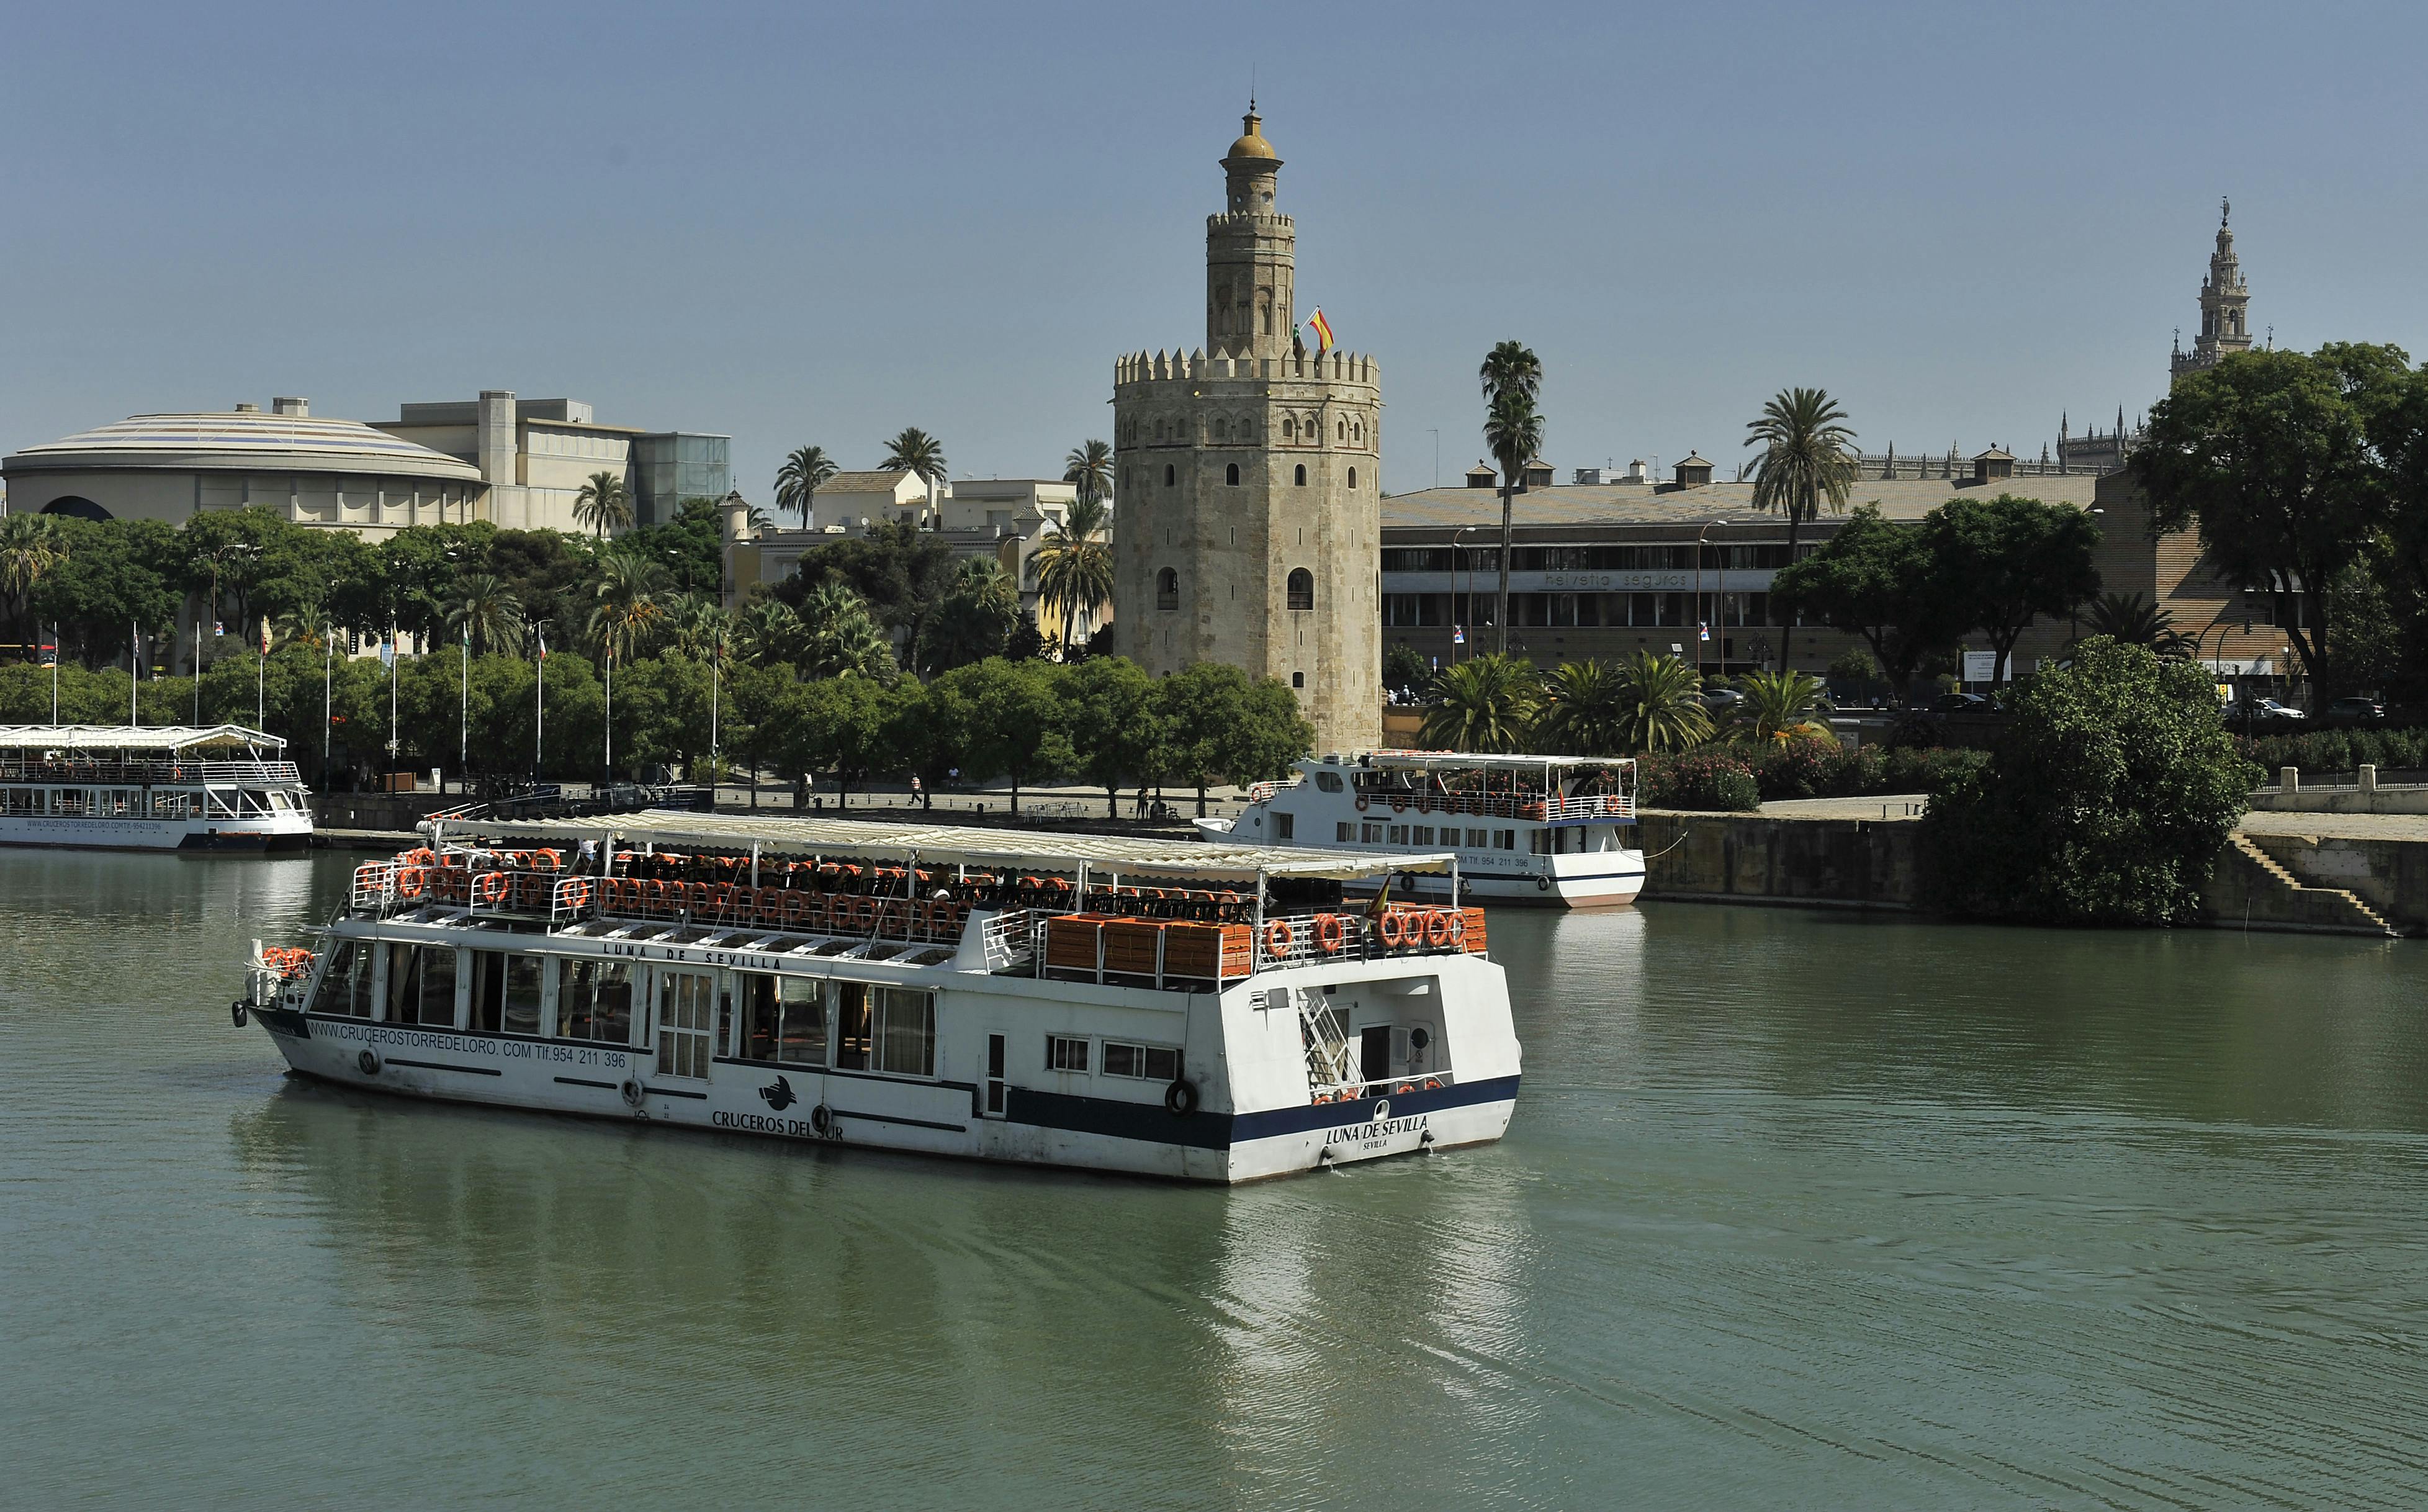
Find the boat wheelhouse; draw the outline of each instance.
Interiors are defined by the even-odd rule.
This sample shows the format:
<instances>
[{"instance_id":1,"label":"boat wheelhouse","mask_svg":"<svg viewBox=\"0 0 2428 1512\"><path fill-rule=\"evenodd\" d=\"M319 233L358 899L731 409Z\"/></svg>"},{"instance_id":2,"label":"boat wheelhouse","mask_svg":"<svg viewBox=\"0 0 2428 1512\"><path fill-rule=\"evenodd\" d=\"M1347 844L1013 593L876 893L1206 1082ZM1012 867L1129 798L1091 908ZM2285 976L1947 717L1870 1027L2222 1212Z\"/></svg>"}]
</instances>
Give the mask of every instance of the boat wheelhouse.
<instances>
[{"instance_id":1,"label":"boat wheelhouse","mask_svg":"<svg viewBox=\"0 0 2428 1512\"><path fill-rule=\"evenodd\" d=\"M256 946L237 1024L257 1017L294 1070L333 1082L431 1097L818 1142L1228 1182L1500 1138L1513 1111L1520 1067L1501 969L1488 959L1482 910L1344 904L1343 887L1402 870L1450 872L1455 856L1383 856L1181 841L650 811L559 821L432 820L427 846L356 869L349 903L313 950Z\"/></svg>"},{"instance_id":2,"label":"boat wheelhouse","mask_svg":"<svg viewBox=\"0 0 2428 1512\"><path fill-rule=\"evenodd\" d=\"M224 724L211 727L52 725L0 727L0 845L157 850L262 851L303 848L314 830L309 797L295 764L284 759L285 740L243 726Z\"/></svg>"},{"instance_id":3,"label":"boat wheelhouse","mask_svg":"<svg viewBox=\"0 0 2428 1512\"><path fill-rule=\"evenodd\" d=\"M1335 755L1302 760L1288 781L1253 786L1241 814L1196 820L1201 837L1215 844L1262 844L1386 854L1456 853L1459 898L1588 907L1627 903L1640 891L1646 872L1642 851L1628 844L1635 818L1635 769L1632 760L1385 750L1347 759ZM1415 874L1394 883L1394 891L1412 896L1450 897L1452 873Z\"/></svg>"}]
</instances>

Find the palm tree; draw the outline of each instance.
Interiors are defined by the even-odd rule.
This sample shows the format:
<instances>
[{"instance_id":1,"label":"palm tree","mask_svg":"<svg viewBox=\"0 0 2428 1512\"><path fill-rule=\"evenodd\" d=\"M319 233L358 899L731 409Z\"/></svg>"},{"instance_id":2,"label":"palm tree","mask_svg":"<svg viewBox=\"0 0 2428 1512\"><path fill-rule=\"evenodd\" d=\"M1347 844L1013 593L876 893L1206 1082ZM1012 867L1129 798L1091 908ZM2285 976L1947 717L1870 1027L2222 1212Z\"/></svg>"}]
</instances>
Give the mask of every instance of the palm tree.
<instances>
[{"instance_id":1,"label":"palm tree","mask_svg":"<svg viewBox=\"0 0 2428 1512\"><path fill-rule=\"evenodd\" d=\"M886 469L908 469L917 474L929 485L941 483L946 475L947 462L940 441L918 428L905 428L888 442L889 451L881 466Z\"/></svg>"},{"instance_id":2,"label":"palm tree","mask_svg":"<svg viewBox=\"0 0 2428 1512\"><path fill-rule=\"evenodd\" d=\"M446 623L461 635L468 632L475 653L518 647L523 633L523 617L518 598L508 589L503 580L491 573L471 574L460 581L456 596L444 609Z\"/></svg>"},{"instance_id":3,"label":"palm tree","mask_svg":"<svg viewBox=\"0 0 2428 1512\"><path fill-rule=\"evenodd\" d=\"M2123 643L2148 647L2162 655L2178 654L2188 641L2174 629L2172 612L2135 593L2108 593L2098 596L2081 615L2082 628L2088 634L2108 636Z\"/></svg>"},{"instance_id":4,"label":"palm tree","mask_svg":"<svg viewBox=\"0 0 2428 1512\"><path fill-rule=\"evenodd\" d=\"M857 599L850 611L830 616L811 636L800 670L805 679L861 677L889 682L899 669L890 638Z\"/></svg>"},{"instance_id":5,"label":"palm tree","mask_svg":"<svg viewBox=\"0 0 2428 1512\"><path fill-rule=\"evenodd\" d=\"M1435 682L1435 704L1426 715L1419 738L1428 746L1468 752L1508 752L1521 749L1527 741L1539 698L1540 679L1532 665L1524 660L1495 654L1474 658L1445 670Z\"/></svg>"},{"instance_id":6,"label":"palm tree","mask_svg":"<svg viewBox=\"0 0 2428 1512\"><path fill-rule=\"evenodd\" d=\"M1634 727L1629 716L1627 681L1616 666L1591 659L1560 666L1546 681L1543 711L1534 730L1535 746L1548 752L1582 756L1632 754L1635 748L1629 743Z\"/></svg>"},{"instance_id":7,"label":"palm tree","mask_svg":"<svg viewBox=\"0 0 2428 1512\"><path fill-rule=\"evenodd\" d=\"M601 556L594 590L595 604L587 626L593 638L607 654L626 663L648 640L664 613L659 599L664 575L654 563L620 552L609 552Z\"/></svg>"},{"instance_id":8,"label":"palm tree","mask_svg":"<svg viewBox=\"0 0 2428 1512\"><path fill-rule=\"evenodd\" d=\"M681 592L664 596L660 603L661 622L669 652L703 662L714 657L721 662L730 657L731 637L726 616L714 596L707 593Z\"/></svg>"},{"instance_id":9,"label":"palm tree","mask_svg":"<svg viewBox=\"0 0 2428 1512\"><path fill-rule=\"evenodd\" d=\"M804 628L798 614L779 600L762 599L742 612L735 629L736 643L743 658L753 665L767 668L797 660L804 638Z\"/></svg>"},{"instance_id":10,"label":"palm tree","mask_svg":"<svg viewBox=\"0 0 2428 1512\"><path fill-rule=\"evenodd\" d=\"M1620 660L1617 670L1621 685L1622 714L1627 729L1616 748L1632 755L1686 748L1708 741L1714 732L1711 717L1700 700L1700 679L1693 668L1678 657L1639 650Z\"/></svg>"},{"instance_id":11,"label":"palm tree","mask_svg":"<svg viewBox=\"0 0 2428 1512\"><path fill-rule=\"evenodd\" d=\"M1109 512L1101 499L1091 498L1085 487L1060 521L1051 526L1028 562L1026 571L1036 584L1043 605L1060 616L1064 644L1086 640L1086 629L1100 611L1113 600L1114 564L1107 525Z\"/></svg>"},{"instance_id":12,"label":"palm tree","mask_svg":"<svg viewBox=\"0 0 2428 1512\"><path fill-rule=\"evenodd\" d=\"M1784 511L1788 523L1788 561L1794 563L1802 522L1816 517L1824 503L1833 513L1844 512L1858 470L1853 431L1844 423L1847 417L1822 389L1797 387L1782 391L1765 403L1761 418L1749 423L1746 445L1764 448L1754 467L1751 504L1757 509Z\"/></svg>"},{"instance_id":13,"label":"palm tree","mask_svg":"<svg viewBox=\"0 0 2428 1512\"><path fill-rule=\"evenodd\" d=\"M621 531L632 525L634 517L626 487L619 474L604 470L592 474L578 492L573 511L576 522L594 527L600 541L610 530Z\"/></svg>"},{"instance_id":14,"label":"palm tree","mask_svg":"<svg viewBox=\"0 0 2428 1512\"><path fill-rule=\"evenodd\" d=\"M775 497L779 508L794 508L799 511L802 529L811 528L813 493L838 472L838 467L821 446L808 445L796 449L787 456L779 472Z\"/></svg>"},{"instance_id":15,"label":"palm tree","mask_svg":"<svg viewBox=\"0 0 2428 1512\"><path fill-rule=\"evenodd\" d=\"M1731 740L1746 744L1780 745L1804 737L1836 745L1837 737L1824 718L1828 710L1826 684L1805 672L1789 669L1773 672L1752 671L1735 681L1745 697L1730 714L1729 731Z\"/></svg>"},{"instance_id":16,"label":"palm tree","mask_svg":"<svg viewBox=\"0 0 2428 1512\"><path fill-rule=\"evenodd\" d=\"M12 607L12 620L30 614L30 596L39 582L68 558L68 547L54 517L38 514L12 514L0 518L0 592L6 592ZM31 660L31 636L26 649Z\"/></svg>"},{"instance_id":17,"label":"palm tree","mask_svg":"<svg viewBox=\"0 0 2428 1512\"><path fill-rule=\"evenodd\" d=\"M1542 421L1537 407L1542 373L1540 359L1519 341L1502 340L1488 353L1478 373L1487 408L1483 436L1501 471L1501 527L1495 649L1504 656L1507 650L1509 563L1512 551L1514 493L1522 481L1524 468L1538 452L1542 439Z\"/></svg>"},{"instance_id":18,"label":"palm tree","mask_svg":"<svg viewBox=\"0 0 2428 1512\"><path fill-rule=\"evenodd\" d=\"M993 556L975 556L960 561L952 584L924 624L920 635L918 665L923 672L937 672L1004 653L1007 639L1020 620L1017 587Z\"/></svg>"},{"instance_id":19,"label":"palm tree","mask_svg":"<svg viewBox=\"0 0 2428 1512\"><path fill-rule=\"evenodd\" d=\"M1099 439L1089 439L1067 454L1063 481L1075 485L1080 502L1102 502L1110 499L1113 485L1113 452L1107 443Z\"/></svg>"},{"instance_id":20,"label":"palm tree","mask_svg":"<svg viewBox=\"0 0 2428 1512\"><path fill-rule=\"evenodd\" d=\"M334 633L334 629L321 606L316 602L306 602L279 616L274 625L274 644L279 647L298 645L318 648Z\"/></svg>"}]
</instances>

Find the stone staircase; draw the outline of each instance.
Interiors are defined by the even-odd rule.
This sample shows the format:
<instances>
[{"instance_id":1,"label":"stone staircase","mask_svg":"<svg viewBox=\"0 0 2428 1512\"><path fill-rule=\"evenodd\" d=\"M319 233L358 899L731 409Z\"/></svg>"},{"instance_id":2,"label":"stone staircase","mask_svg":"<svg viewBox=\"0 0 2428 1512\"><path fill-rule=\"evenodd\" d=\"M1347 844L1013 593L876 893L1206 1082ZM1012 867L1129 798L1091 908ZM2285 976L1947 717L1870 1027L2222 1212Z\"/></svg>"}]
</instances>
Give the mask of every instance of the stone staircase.
<instances>
[{"instance_id":1,"label":"stone staircase","mask_svg":"<svg viewBox=\"0 0 2428 1512\"><path fill-rule=\"evenodd\" d=\"M2236 832L2212 877L2208 906L2214 924L2231 928L2238 914L2250 926L2269 929L2401 937L2385 917L2351 891L2305 884L2244 833Z\"/></svg>"}]
</instances>

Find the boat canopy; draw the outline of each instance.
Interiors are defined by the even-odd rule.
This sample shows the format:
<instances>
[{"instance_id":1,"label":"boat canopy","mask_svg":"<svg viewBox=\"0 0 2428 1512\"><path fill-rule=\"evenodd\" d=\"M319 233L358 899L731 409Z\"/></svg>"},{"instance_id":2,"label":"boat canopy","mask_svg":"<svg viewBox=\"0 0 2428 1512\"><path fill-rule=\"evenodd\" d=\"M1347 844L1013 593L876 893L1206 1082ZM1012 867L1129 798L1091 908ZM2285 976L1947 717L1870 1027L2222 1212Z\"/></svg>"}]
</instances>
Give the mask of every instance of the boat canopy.
<instances>
[{"instance_id":1,"label":"boat canopy","mask_svg":"<svg viewBox=\"0 0 2428 1512\"><path fill-rule=\"evenodd\" d=\"M223 747L283 748L287 743L284 738L231 723L206 727L164 725L153 727L82 725L0 725L0 749L180 752Z\"/></svg>"},{"instance_id":2,"label":"boat canopy","mask_svg":"<svg viewBox=\"0 0 2428 1512\"><path fill-rule=\"evenodd\" d=\"M1356 759L1318 764L1363 764L1378 768L1411 769L1437 771L1480 769L1536 772L1548 769L1565 770L1631 766L1635 763L1632 757L1584 757L1548 755L1470 753L1421 750L1378 750Z\"/></svg>"},{"instance_id":3,"label":"boat canopy","mask_svg":"<svg viewBox=\"0 0 2428 1512\"><path fill-rule=\"evenodd\" d=\"M1072 871L1080 866L1115 873L1184 877L1288 877L1354 879L1404 872L1439 873L1452 869L1453 853L1386 854L1168 839L807 817L781 818L702 814L675 810L648 811L546 820L454 819L443 825L461 833L497 839L617 840L618 844L762 850L899 862L914 854L922 863L972 865L997 871Z\"/></svg>"}]
</instances>

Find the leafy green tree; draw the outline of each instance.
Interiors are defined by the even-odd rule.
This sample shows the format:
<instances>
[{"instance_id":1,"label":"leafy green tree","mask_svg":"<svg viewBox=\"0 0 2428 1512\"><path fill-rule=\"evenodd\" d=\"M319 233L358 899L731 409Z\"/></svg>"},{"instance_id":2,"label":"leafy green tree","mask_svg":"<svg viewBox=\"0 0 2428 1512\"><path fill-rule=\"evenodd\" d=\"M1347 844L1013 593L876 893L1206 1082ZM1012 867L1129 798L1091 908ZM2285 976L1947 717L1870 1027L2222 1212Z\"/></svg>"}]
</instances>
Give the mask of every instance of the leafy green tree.
<instances>
[{"instance_id":1,"label":"leafy green tree","mask_svg":"<svg viewBox=\"0 0 2428 1512\"><path fill-rule=\"evenodd\" d=\"M770 590L775 598L802 609L814 627L815 616L808 614L807 598L828 583L839 583L859 594L882 627L905 632L908 645L916 646L927 616L953 585L957 566L950 545L940 535L896 520L878 525L864 535L845 536L803 554L798 574Z\"/></svg>"},{"instance_id":2,"label":"leafy green tree","mask_svg":"<svg viewBox=\"0 0 2428 1512\"><path fill-rule=\"evenodd\" d=\"M930 484L942 483L946 477L947 462L940 440L920 429L905 428L889 440L887 454L880 466L885 469L908 469Z\"/></svg>"},{"instance_id":3,"label":"leafy green tree","mask_svg":"<svg viewBox=\"0 0 2428 1512\"><path fill-rule=\"evenodd\" d=\"M780 751L792 771L831 773L837 786L839 807L847 808L850 790L878 773L894 769L897 756L891 738L898 726L893 715L896 696L879 682L853 677L801 683L780 702L774 717L784 732Z\"/></svg>"},{"instance_id":4,"label":"leafy green tree","mask_svg":"<svg viewBox=\"0 0 2428 1512\"><path fill-rule=\"evenodd\" d=\"M1386 689L1418 690L1428 684L1433 676L1433 669L1425 658L1406 644L1395 642L1385 650L1383 679Z\"/></svg>"},{"instance_id":5,"label":"leafy green tree","mask_svg":"<svg viewBox=\"0 0 2428 1512\"><path fill-rule=\"evenodd\" d=\"M861 678L891 682L898 669L891 643L857 594L839 584L829 583L807 596L798 614L804 627L796 666L808 678Z\"/></svg>"},{"instance_id":6,"label":"leafy green tree","mask_svg":"<svg viewBox=\"0 0 2428 1512\"><path fill-rule=\"evenodd\" d=\"M1848 648L1831 659L1827 669L1828 681L1833 684L1865 685L1878 681L1881 671L1877 660L1869 650L1862 648Z\"/></svg>"},{"instance_id":7,"label":"leafy green tree","mask_svg":"<svg viewBox=\"0 0 2428 1512\"><path fill-rule=\"evenodd\" d=\"M776 500L779 508L797 509L803 530L810 528L812 522L813 493L838 473L838 466L822 447L805 444L788 454L777 476Z\"/></svg>"},{"instance_id":8,"label":"leafy green tree","mask_svg":"<svg viewBox=\"0 0 2428 1512\"><path fill-rule=\"evenodd\" d=\"M1075 761L1069 736L1067 709L1059 686L1060 670L1046 664L993 658L955 669L938 680L966 708L970 725L964 733L967 772L1009 779L1011 811L1018 814L1021 790L1069 771Z\"/></svg>"},{"instance_id":9,"label":"leafy green tree","mask_svg":"<svg viewBox=\"0 0 2428 1512\"><path fill-rule=\"evenodd\" d=\"M931 674L1002 654L1020 616L1018 592L1009 576L993 557L973 557L962 560L952 586L927 621L916 654L921 670Z\"/></svg>"},{"instance_id":10,"label":"leafy green tree","mask_svg":"<svg viewBox=\"0 0 2428 1512\"><path fill-rule=\"evenodd\" d=\"M1776 671L1752 671L1735 680L1744 698L1731 712L1727 731L1733 743L1762 746L1783 746L1795 740L1812 739L1834 746L1839 741L1825 718L1828 711L1827 688L1820 681L1804 672L1790 669Z\"/></svg>"},{"instance_id":11,"label":"leafy green tree","mask_svg":"<svg viewBox=\"0 0 2428 1512\"><path fill-rule=\"evenodd\" d=\"M1163 754L1155 765L1196 788L1198 816L1206 815L1206 789L1221 781L1242 783L1279 778L1313 746L1314 732L1298 709L1295 694L1276 678L1250 679L1244 671L1228 664L1198 662L1157 682L1154 710L1164 733Z\"/></svg>"},{"instance_id":12,"label":"leafy green tree","mask_svg":"<svg viewBox=\"0 0 2428 1512\"><path fill-rule=\"evenodd\" d=\"M29 600L36 621L60 626L62 657L73 646L75 656L89 667L110 663L127 652L131 626L154 630L175 622L188 554L176 528L157 520L96 521L52 516L65 551L63 556L33 584Z\"/></svg>"},{"instance_id":13,"label":"leafy green tree","mask_svg":"<svg viewBox=\"0 0 2428 1512\"><path fill-rule=\"evenodd\" d=\"M1488 353L1478 372L1487 410L1484 427L1484 439L1499 468L1501 514L1496 628L1496 651L1507 655L1509 566L1513 548L1513 495L1522 484L1524 467L1540 452L1544 426L1538 407L1543 368L1535 354L1519 341L1502 340Z\"/></svg>"},{"instance_id":14,"label":"leafy green tree","mask_svg":"<svg viewBox=\"0 0 2428 1512\"><path fill-rule=\"evenodd\" d=\"M1928 805L1925 835L1931 893L1958 912L2054 923L2110 925L2178 925L2195 922L2211 864L2241 816L2254 773L2223 727L2210 674L2189 663L2164 661L2148 649L2094 637L2077 647L2068 668L2045 670L2021 686L2011 701L2009 722L1985 768L1961 768Z\"/></svg>"},{"instance_id":15,"label":"leafy green tree","mask_svg":"<svg viewBox=\"0 0 2428 1512\"><path fill-rule=\"evenodd\" d=\"M1435 702L1426 714L1419 738L1428 746L1481 754L1523 750L1529 739L1541 697L1540 678L1532 665L1523 659L1496 654L1472 658L1444 670L1435 681Z\"/></svg>"},{"instance_id":16,"label":"leafy green tree","mask_svg":"<svg viewBox=\"0 0 2428 1512\"><path fill-rule=\"evenodd\" d=\"M576 522L592 528L598 539L602 542L610 531L623 531L632 524L634 517L628 491L620 476L610 470L592 473L578 491L572 512Z\"/></svg>"},{"instance_id":17,"label":"leafy green tree","mask_svg":"<svg viewBox=\"0 0 2428 1512\"><path fill-rule=\"evenodd\" d=\"M679 591L714 596L723 582L723 529L721 502L701 497L682 499L667 520L632 529L608 550L648 559L664 570L670 584Z\"/></svg>"},{"instance_id":18,"label":"leafy green tree","mask_svg":"<svg viewBox=\"0 0 2428 1512\"><path fill-rule=\"evenodd\" d=\"M2092 560L2100 534L2087 514L2075 508L2002 494L1988 500L1955 498L1934 509L1923 523L1923 534L1939 579L1964 607L1971 627L1982 630L1997 655L1993 682L2006 681L2013 645L2037 616L2063 616L2098 593L2100 581Z\"/></svg>"},{"instance_id":19,"label":"leafy green tree","mask_svg":"<svg viewBox=\"0 0 2428 1512\"><path fill-rule=\"evenodd\" d=\"M1062 686L1069 702L1069 731L1075 756L1074 768L1107 792L1108 817L1118 817L1118 796L1121 786L1142 781L1157 772L1159 749L1167 741L1154 682L1137 664L1120 656L1089 657L1064 673Z\"/></svg>"},{"instance_id":20,"label":"leafy green tree","mask_svg":"<svg viewBox=\"0 0 2428 1512\"><path fill-rule=\"evenodd\" d=\"M738 654L749 665L771 668L796 662L801 656L806 631L796 611L781 601L760 598L742 611L734 628Z\"/></svg>"},{"instance_id":21,"label":"leafy green tree","mask_svg":"<svg viewBox=\"0 0 2428 1512\"><path fill-rule=\"evenodd\" d=\"M446 612L449 625L459 636L468 640L473 653L517 648L524 631L520 603L497 574L483 572L464 577L456 597Z\"/></svg>"},{"instance_id":22,"label":"leafy green tree","mask_svg":"<svg viewBox=\"0 0 2428 1512\"><path fill-rule=\"evenodd\" d=\"M2310 677L2323 680L2335 613L2332 586L2388 523L2387 473L2370 436L2371 424L2400 406L2410 370L2406 355L2394 347L2338 344L2311 353L2261 349L2230 355L2212 368L2182 374L2151 412L2146 437L2127 467L2149 499L2154 530L2168 532L2195 528L2209 563L2225 579L2272 594L2276 617Z\"/></svg>"},{"instance_id":23,"label":"leafy green tree","mask_svg":"<svg viewBox=\"0 0 2428 1512\"><path fill-rule=\"evenodd\" d=\"M1967 625L1967 611L1946 581L1921 531L1887 521L1874 503L1859 506L1829 540L1812 555L1776 572L1770 591L1785 616L1800 615L1866 640L1900 700L1924 658L1952 643Z\"/></svg>"}]
</instances>

